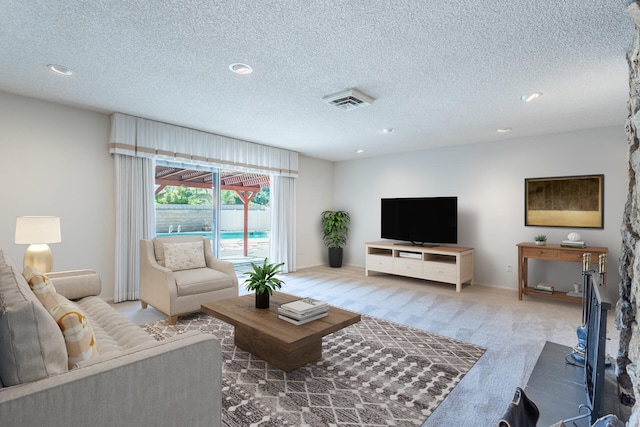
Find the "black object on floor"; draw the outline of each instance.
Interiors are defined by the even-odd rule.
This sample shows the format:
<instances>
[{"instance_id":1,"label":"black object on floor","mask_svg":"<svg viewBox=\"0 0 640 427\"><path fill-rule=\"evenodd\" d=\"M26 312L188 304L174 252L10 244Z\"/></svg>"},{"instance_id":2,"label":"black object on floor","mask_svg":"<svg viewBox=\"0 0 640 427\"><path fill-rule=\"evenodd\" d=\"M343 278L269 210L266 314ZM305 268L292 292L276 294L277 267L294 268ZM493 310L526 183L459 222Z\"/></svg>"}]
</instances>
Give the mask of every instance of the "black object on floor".
<instances>
[{"instance_id":1,"label":"black object on floor","mask_svg":"<svg viewBox=\"0 0 640 427\"><path fill-rule=\"evenodd\" d=\"M539 411L536 405L528 398L523 390L518 387L516 391L513 399L502 418L498 423L498 427L536 427L537 421L539 418Z\"/></svg>"}]
</instances>

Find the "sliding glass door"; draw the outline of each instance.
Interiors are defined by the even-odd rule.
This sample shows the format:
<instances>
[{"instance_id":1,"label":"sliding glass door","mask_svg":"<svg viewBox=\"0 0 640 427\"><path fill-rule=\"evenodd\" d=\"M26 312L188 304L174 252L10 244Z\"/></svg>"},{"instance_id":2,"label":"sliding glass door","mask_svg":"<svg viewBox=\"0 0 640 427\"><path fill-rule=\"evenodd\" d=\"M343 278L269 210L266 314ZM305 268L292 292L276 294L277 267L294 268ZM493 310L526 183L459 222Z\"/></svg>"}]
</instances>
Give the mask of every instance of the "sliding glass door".
<instances>
[{"instance_id":1,"label":"sliding glass door","mask_svg":"<svg viewBox=\"0 0 640 427\"><path fill-rule=\"evenodd\" d=\"M209 237L212 242L212 249L215 256L239 264L247 264L265 259L269 254L271 209L270 202L270 177L266 175L202 167L196 165L158 162L155 170L156 236L187 235L201 235Z\"/></svg>"}]
</instances>

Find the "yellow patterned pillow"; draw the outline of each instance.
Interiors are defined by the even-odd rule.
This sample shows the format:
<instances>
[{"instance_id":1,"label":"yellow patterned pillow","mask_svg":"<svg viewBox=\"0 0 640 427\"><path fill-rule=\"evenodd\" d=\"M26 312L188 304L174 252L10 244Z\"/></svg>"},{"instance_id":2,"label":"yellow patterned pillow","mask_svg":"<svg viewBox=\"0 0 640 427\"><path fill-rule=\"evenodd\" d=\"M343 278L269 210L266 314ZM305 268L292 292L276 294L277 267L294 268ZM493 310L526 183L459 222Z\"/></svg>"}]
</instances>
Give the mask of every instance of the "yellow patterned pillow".
<instances>
[{"instance_id":1,"label":"yellow patterned pillow","mask_svg":"<svg viewBox=\"0 0 640 427\"><path fill-rule=\"evenodd\" d=\"M165 258L165 267L173 271L185 270L206 267L206 261L205 263L203 241L198 242L170 243L164 243L163 246Z\"/></svg>"},{"instance_id":2,"label":"yellow patterned pillow","mask_svg":"<svg viewBox=\"0 0 640 427\"><path fill-rule=\"evenodd\" d=\"M47 294L44 304L45 307L53 317L62 331L67 349L69 369L72 369L75 364L85 360L89 360L98 356L98 352L95 340L95 336L87 318L77 306L62 295L56 293L54 294Z\"/></svg>"},{"instance_id":3,"label":"yellow patterned pillow","mask_svg":"<svg viewBox=\"0 0 640 427\"><path fill-rule=\"evenodd\" d=\"M40 302L44 304L44 299L46 294L51 293L56 293L56 290L53 284L46 276L37 269L33 267L29 266L24 267L23 275L27 282L28 282L31 289L40 301Z\"/></svg>"},{"instance_id":4,"label":"yellow patterned pillow","mask_svg":"<svg viewBox=\"0 0 640 427\"><path fill-rule=\"evenodd\" d=\"M95 336L87 318L82 312L79 307L65 297L57 293L47 277L35 269L27 267L24 274L31 288L43 305L53 317L62 332L67 349L69 370L73 368L76 363L98 357L98 351L95 340Z\"/></svg>"}]
</instances>

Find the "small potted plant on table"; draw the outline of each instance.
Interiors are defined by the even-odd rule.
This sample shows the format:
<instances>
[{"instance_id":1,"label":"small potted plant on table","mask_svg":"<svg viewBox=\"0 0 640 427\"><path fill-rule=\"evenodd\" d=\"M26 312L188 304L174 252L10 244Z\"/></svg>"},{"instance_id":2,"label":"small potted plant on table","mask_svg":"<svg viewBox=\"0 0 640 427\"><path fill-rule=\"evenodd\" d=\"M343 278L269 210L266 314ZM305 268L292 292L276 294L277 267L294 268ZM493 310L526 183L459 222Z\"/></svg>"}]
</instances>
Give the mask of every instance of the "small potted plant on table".
<instances>
[{"instance_id":1,"label":"small potted plant on table","mask_svg":"<svg viewBox=\"0 0 640 427\"><path fill-rule=\"evenodd\" d=\"M280 289L284 282L276 277L276 274L280 273L280 268L284 263L277 264L269 263L268 262L266 257L262 265L251 264L253 270L244 273L249 276L245 281L246 290L255 291L256 297L256 308L269 308L269 297L275 289Z\"/></svg>"},{"instance_id":2,"label":"small potted plant on table","mask_svg":"<svg viewBox=\"0 0 640 427\"><path fill-rule=\"evenodd\" d=\"M547 236L542 234L534 236L534 240L536 245L545 245L547 240Z\"/></svg>"}]
</instances>

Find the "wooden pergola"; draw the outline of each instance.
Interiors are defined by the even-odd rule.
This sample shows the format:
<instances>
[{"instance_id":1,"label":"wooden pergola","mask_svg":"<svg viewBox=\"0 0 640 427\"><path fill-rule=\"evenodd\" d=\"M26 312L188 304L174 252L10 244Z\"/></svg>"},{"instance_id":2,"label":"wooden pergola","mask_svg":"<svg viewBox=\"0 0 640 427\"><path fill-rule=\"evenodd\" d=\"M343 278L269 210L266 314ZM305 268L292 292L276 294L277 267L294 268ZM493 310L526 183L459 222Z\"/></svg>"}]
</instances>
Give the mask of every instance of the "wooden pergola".
<instances>
[{"instance_id":1,"label":"wooden pergola","mask_svg":"<svg viewBox=\"0 0 640 427\"><path fill-rule=\"evenodd\" d=\"M220 171L220 188L224 190L233 190L239 197L242 201L244 206L244 241L243 250L245 258L248 254L248 210L250 201L260 192L262 188L269 188L270 184L270 177L267 175L235 171ZM182 186L196 188L213 189L213 173L208 171L186 169L163 166L156 166L155 177L155 181L158 186L154 194L160 193L167 186Z\"/></svg>"}]
</instances>

